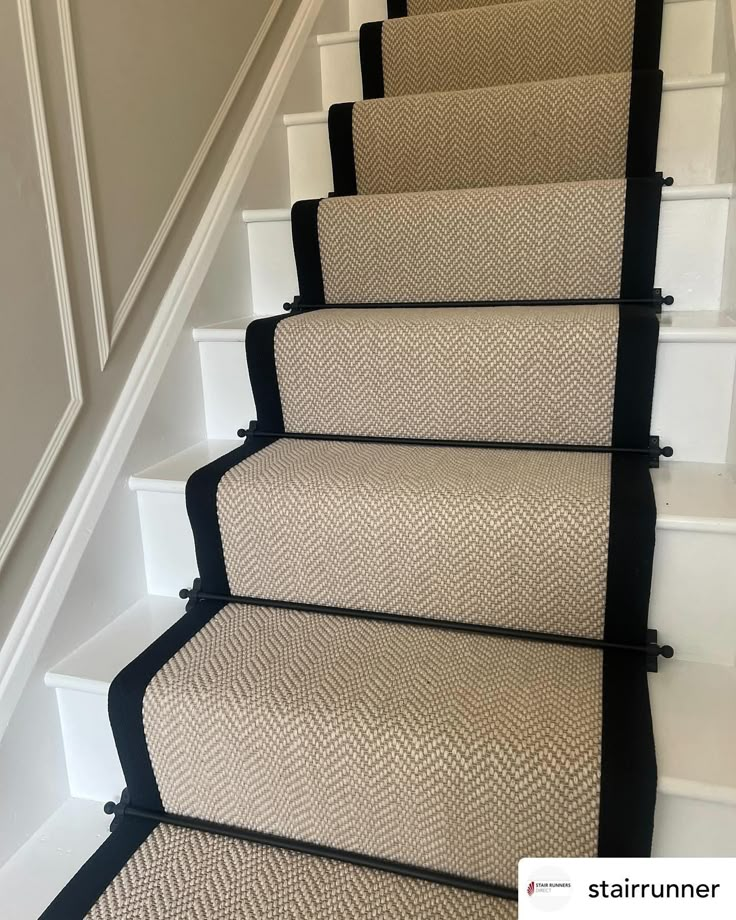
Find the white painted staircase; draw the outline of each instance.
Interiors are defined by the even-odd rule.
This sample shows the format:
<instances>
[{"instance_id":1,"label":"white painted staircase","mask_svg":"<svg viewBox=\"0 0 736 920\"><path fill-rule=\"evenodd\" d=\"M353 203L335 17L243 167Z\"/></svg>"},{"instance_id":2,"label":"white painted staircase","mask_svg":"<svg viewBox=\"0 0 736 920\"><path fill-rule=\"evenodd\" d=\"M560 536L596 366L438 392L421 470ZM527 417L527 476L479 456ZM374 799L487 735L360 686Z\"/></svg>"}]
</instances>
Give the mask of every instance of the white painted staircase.
<instances>
[{"instance_id":1,"label":"white painted staircase","mask_svg":"<svg viewBox=\"0 0 736 920\"><path fill-rule=\"evenodd\" d=\"M682 0L666 3L662 63L666 79L658 167L677 182L664 192L656 282L677 301L663 312L652 430L675 448L675 458L653 473L659 508L651 623L676 650L677 660L664 663L650 680L660 776L655 835L656 855L736 855L736 740L733 729L736 698L736 471L727 463L734 430L733 402L736 379L736 324L720 299L731 185L715 184L725 75L712 72L715 0ZM196 575L193 544L184 504L185 481L194 470L235 446L235 432L255 415L245 367L244 332L250 318L277 313L297 290L286 201L326 195L332 188L325 111L283 115L288 153L288 186L274 191L273 209L242 210L242 258L250 270L251 302L243 318L192 330L199 351L207 439L130 476L129 485L137 501L148 593L46 674L46 685L56 691L72 799L0 873L0 895L35 852L52 865L48 889L64 882L95 844L105 819L81 799L99 802L117 796L124 785L107 718L106 693L113 676L184 612L176 593ZM360 97L357 31L317 36L323 106ZM348 28L385 15L385 0L350 0ZM82 843L62 858L48 842L71 820Z\"/></svg>"}]
</instances>

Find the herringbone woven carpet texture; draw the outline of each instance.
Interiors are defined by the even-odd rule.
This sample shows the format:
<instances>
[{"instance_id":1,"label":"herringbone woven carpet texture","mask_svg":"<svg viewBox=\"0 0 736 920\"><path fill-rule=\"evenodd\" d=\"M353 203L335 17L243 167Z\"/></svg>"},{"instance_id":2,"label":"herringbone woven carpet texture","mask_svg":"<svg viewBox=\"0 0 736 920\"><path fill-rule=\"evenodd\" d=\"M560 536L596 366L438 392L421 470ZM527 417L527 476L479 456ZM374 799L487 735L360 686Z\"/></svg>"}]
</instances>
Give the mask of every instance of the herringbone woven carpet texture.
<instances>
[{"instance_id":1,"label":"herringbone woven carpet texture","mask_svg":"<svg viewBox=\"0 0 736 920\"><path fill-rule=\"evenodd\" d=\"M326 302L330 303L393 302L430 302L603 297L618 297L621 287L626 185L622 179L590 182L325 199L320 203L318 217L319 244Z\"/></svg>"},{"instance_id":2,"label":"herringbone woven carpet texture","mask_svg":"<svg viewBox=\"0 0 736 920\"><path fill-rule=\"evenodd\" d=\"M602 638L605 605L610 493L610 455L280 440L229 470L219 483L217 505L228 581L234 595L357 608Z\"/></svg>"},{"instance_id":3,"label":"herringbone woven carpet texture","mask_svg":"<svg viewBox=\"0 0 736 920\"><path fill-rule=\"evenodd\" d=\"M262 847L231 839L162 825L155 829L88 913L87 920L375 920L393 918L404 920L513 920L516 916L516 904L448 887L282 850Z\"/></svg>"},{"instance_id":4,"label":"herringbone woven carpet texture","mask_svg":"<svg viewBox=\"0 0 736 920\"><path fill-rule=\"evenodd\" d=\"M353 110L353 141L358 194L371 194L562 182L624 177L626 173L631 73L590 76L498 87L371 100L355 103Z\"/></svg>"},{"instance_id":5,"label":"herringbone woven carpet texture","mask_svg":"<svg viewBox=\"0 0 736 920\"><path fill-rule=\"evenodd\" d=\"M514 640L231 604L221 611L161 669L150 684L143 703L146 738L166 810L512 886L516 883L517 860L523 855L542 855L553 838L558 852L591 857L597 850L600 759L602 656L599 651L519 643Z\"/></svg>"},{"instance_id":6,"label":"herringbone woven carpet texture","mask_svg":"<svg viewBox=\"0 0 736 920\"><path fill-rule=\"evenodd\" d=\"M490 5L499 5L505 3L511 3L516 4L519 0L495 0L490 4L485 0L407 0L407 14L410 16L441 12L460 9L482 7Z\"/></svg>"},{"instance_id":7,"label":"herringbone woven carpet texture","mask_svg":"<svg viewBox=\"0 0 736 920\"><path fill-rule=\"evenodd\" d=\"M278 325L275 338L276 364L285 425L287 431L426 438L436 438L439 432L452 439L608 445L611 441L619 323L618 306L548 307L385 309L321 310L290 318Z\"/></svg>"},{"instance_id":8,"label":"herringbone woven carpet texture","mask_svg":"<svg viewBox=\"0 0 736 920\"><path fill-rule=\"evenodd\" d=\"M624 72L631 69L633 41L635 0L530 0L524 3L487 6L432 15L386 20L382 32L382 64L385 96L396 96L530 82L582 75Z\"/></svg>"},{"instance_id":9,"label":"herringbone woven carpet texture","mask_svg":"<svg viewBox=\"0 0 736 920\"><path fill-rule=\"evenodd\" d=\"M121 833L95 855L44 917L54 920L514 920L514 892L519 858L648 855L657 779L643 651L609 647L644 637L656 515L644 458L605 451L647 443L656 323L650 314L661 184L654 170L662 75L656 68L660 6L626 0L390 0L389 12L407 14L362 29L360 52L368 99L331 108L329 132L336 196L295 206L292 220L301 298L288 318L267 317L249 327L246 346L259 420L243 446L191 476L186 494L201 578L183 617L118 675L110 694L110 713L129 790L115 819ZM510 448L377 442L382 438L515 442ZM266 847L235 839L236 829L279 838ZM365 866L378 860L402 863L404 875ZM434 883L410 877L434 872Z\"/></svg>"}]
</instances>

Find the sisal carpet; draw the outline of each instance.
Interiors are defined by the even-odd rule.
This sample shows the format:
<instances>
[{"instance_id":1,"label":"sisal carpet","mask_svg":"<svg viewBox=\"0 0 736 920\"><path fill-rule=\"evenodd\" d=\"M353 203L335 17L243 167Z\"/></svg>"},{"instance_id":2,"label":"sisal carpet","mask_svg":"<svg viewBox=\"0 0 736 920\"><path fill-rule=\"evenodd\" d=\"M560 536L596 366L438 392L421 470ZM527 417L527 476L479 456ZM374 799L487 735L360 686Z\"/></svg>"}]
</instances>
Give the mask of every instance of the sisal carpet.
<instances>
[{"instance_id":1,"label":"sisal carpet","mask_svg":"<svg viewBox=\"0 0 736 920\"><path fill-rule=\"evenodd\" d=\"M258 419L242 446L194 473L185 490L201 583L181 619L118 675L109 693L110 719L128 788L110 838L58 896L43 920L180 920L509 919L515 917L516 864L522 856L648 856L653 833L656 773L645 646L656 518L648 455L658 331L654 277L662 178L655 171L662 76L657 70L662 0L535 0L490 4L469 0L389 0L389 20L361 30L361 67L368 100L333 107L328 121L336 196L294 205L292 223L300 296L291 313L251 322L245 347Z\"/></svg>"}]
</instances>

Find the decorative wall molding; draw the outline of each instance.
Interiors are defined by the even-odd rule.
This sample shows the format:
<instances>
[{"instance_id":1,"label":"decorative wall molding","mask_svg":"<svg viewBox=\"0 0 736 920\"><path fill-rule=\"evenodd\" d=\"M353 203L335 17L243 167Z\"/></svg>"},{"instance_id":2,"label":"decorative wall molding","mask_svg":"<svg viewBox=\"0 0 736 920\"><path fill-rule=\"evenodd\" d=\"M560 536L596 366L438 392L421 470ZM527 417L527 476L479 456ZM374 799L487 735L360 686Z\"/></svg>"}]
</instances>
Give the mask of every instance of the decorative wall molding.
<instances>
[{"instance_id":1,"label":"decorative wall molding","mask_svg":"<svg viewBox=\"0 0 736 920\"><path fill-rule=\"evenodd\" d=\"M263 42L284 0L273 0L261 26L240 65L145 255L120 303L115 309L110 329L104 293L104 285L100 260L80 92L70 4L70 0L57 0L57 8L66 86L72 131L75 161L83 219L85 242L93 302L100 366L104 369L112 349L171 230L248 73Z\"/></svg>"},{"instance_id":2,"label":"decorative wall molding","mask_svg":"<svg viewBox=\"0 0 736 920\"><path fill-rule=\"evenodd\" d=\"M4 562L20 532L63 445L83 404L81 373L75 336L71 302L52 163L31 4L31 0L18 0L17 4L22 48L42 194L48 231L49 243L61 328L70 399L35 469L5 530L0 537L0 568Z\"/></svg>"},{"instance_id":3,"label":"decorative wall molding","mask_svg":"<svg viewBox=\"0 0 736 920\"><path fill-rule=\"evenodd\" d=\"M324 0L302 0L266 79L240 133L195 232L151 324L121 394L83 476L56 531L0 652L0 740L40 655L79 564L170 357L174 351L198 291L215 256L257 154L276 115L279 104ZM31 0L18 0L26 6Z\"/></svg>"},{"instance_id":4,"label":"decorative wall molding","mask_svg":"<svg viewBox=\"0 0 736 920\"><path fill-rule=\"evenodd\" d=\"M111 348L111 344L104 295L90 176L82 115L76 56L72 30L70 0L57 0L57 11L65 81L68 101L76 171L83 222L85 245L91 290L99 356L101 369L105 368Z\"/></svg>"}]
</instances>

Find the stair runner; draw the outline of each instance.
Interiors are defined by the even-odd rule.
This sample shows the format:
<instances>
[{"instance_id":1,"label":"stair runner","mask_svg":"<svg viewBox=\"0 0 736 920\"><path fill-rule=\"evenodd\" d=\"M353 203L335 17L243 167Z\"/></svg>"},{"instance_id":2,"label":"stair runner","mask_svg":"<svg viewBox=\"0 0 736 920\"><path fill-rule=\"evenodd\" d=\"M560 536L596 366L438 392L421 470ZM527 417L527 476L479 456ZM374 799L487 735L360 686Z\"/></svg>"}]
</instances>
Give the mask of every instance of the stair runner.
<instances>
[{"instance_id":1,"label":"stair runner","mask_svg":"<svg viewBox=\"0 0 736 920\"><path fill-rule=\"evenodd\" d=\"M627 72L636 69L656 69L658 65L658 38L661 28L661 9L656 2L637 4L637 0L529 0L522 2L460 9L363 25L360 36L364 98L414 94L544 80L578 75Z\"/></svg>"},{"instance_id":2,"label":"stair runner","mask_svg":"<svg viewBox=\"0 0 736 920\"><path fill-rule=\"evenodd\" d=\"M333 106L328 116L336 195L391 193L563 182L651 175L654 171L662 77L660 71L640 71L633 74L608 74L487 88L387 98Z\"/></svg>"},{"instance_id":3,"label":"stair runner","mask_svg":"<svg viewBox=\"0 0 736 920\"><path fill-rule=\"evenodd\" d=\"M50 906L44 918L140 918L514 918L517 861L524 856L647 856L651 848L657 770L648 695L647 617L656 512L650 476L650 422L658 329L653 279L662 178L654 172L662 75L656 72L662 0L541 0L493 5L443 0L389 2L390 22L367 25L360 40L364 79L388 97L332 108L330 130L337 197L295 204L292 223L301 295L288 315L255 321L248 328L246 350L258 415L242 446L192 475L186 493L200 573L183 617L118 676L110 689L110 717L127 784L109 839Z\"/></svg>"}]
</instances>

